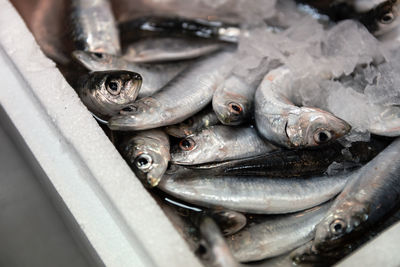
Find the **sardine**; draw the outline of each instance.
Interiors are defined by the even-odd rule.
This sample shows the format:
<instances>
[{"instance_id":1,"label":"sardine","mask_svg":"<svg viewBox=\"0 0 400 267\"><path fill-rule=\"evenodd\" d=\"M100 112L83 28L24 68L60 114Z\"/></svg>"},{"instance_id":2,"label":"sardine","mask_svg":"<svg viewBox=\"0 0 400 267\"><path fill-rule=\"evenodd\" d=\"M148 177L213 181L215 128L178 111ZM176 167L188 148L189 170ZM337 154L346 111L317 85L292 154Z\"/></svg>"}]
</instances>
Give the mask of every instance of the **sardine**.
<instances>
[{"instance_id":1,"label":"sardine","mask_svg":"<svg viewBox=\"0 0 400 267\"><path fill-rule=\"evenodd\" d=\"M284 254L304 244L312 239L314 235L315 227L323 218L330 206L331 202L315 207L309 210L287 215L263 216L250 223L243 229L239 232L231 236L227 237L227 242L235 258L241 262L247 262L260 260Z\"/></svg>"},{"instance_id":2,"label":"sardine","mask_svg":"<svg viewBox=\"0 0 400 267\"><path fill-rule=\"evenodd\" d=\"M301 107L295 106L288 98L294 84L292 74L288 68L284 67L273 70L267 74L256 91L255 102L255 118L258 131L268 140L279 145L290 148L293 147L309 147L316 146L330 142L348 133L351 128L349 124L328 112L316 108L308 107Z\"/></svg>"},{"instance_id":3,"label":"sardine","mask_svg":"<svg viewBox=\"0 0 400 267\"><path fill-rule=\"evenodd\" d=\"M219 123L219 121L215 113L211 107L209 107L200 112L192 117L187 119L179 124L168 126L164 129L168 134L175 137L182 138L199 132L204 129Z\"/></svg>"},{"instance_id":4,"label":"sardine","mask_svg":"<svg viewBox=\"0 0 400 267\"><path fill-rule=\"evenodd\" d=\"M134 72L126 71L103 71L101 72L93 72L80 78L76 89L82 101L93 114L103 119L106 119L113 115L117 114L119 110L136 99L143 80L140 75Z\"/></svg>"},{"instance_id":5,"label":"sardine","mask_svg":"<svg viewBox=\"0 0 400 267\"><path fill-rule=\"evenodd\" d=\"M130 45L129 46L124 53L123 58L128 61L132 62L141 63L167 62L174 61L185 60L197 58L211 53L221 49L224 45L220 43L211 42L203 40L182 38L147 38L138 41Z\"/></svg>"},{"instance_id":6,"label":"sardine","mask_svg":"<svg viewBox=\"0 0 400 267\"><path fill-rule=\"evenodd\" d=\"M203 174L197 175L193 170L177 165L172 165L165 174L158 187L166 193L184 201L201 206L212 208L223 208L243 212L262 214L267 214L288 213L307 209L320 204L332 198L336 195L341 192L346 182L351 175L347 174L339 175L331 177L327 176L311 177L306 179L298 178L280 178L258 177L236 177L228 176L220 177Z\"/></svg>"},{"instance_id":7,"label":"sardine","mask_svg":"<svg viewBox=\"0 0 400 267\"><path fill-rule=\"evenodd\" d=\"M394 208L399 203L400 193L400 137L396 140L371 161L359 170L358 172L354 173L343 191L336 199L326 216L317 228L314 246L319 250L327 250L339 244L356 233L375 223Z\"/></svg>"},{"instance_id":8,"label":"sardine","mask_svg":"<svg viewBox=\"0 0 400 267\"><path fill-rule=\"evenodd\" d=\"M132 63L125 60L119 57L101 53L93 53L81 51L74 51L72 54L75 59L86 68L91 71L120 70L125 70L137 72L142 76L143 80L142 86L139 92L139 98L152 95L158 91L183 70L189 64L186 62L159 64L153 64L149 65Z\"/></svg>"},{"instance_id":9,"label":"sardine","mask_svg":"<svg viewBox=\"0 0 400 267\"><path fill-rule=\"evenodd\" d=\"M173 147L171 155L171 162L183 165L189 165L230 160L249 157L267 153L277 149L275 146L260 138L256 130L248 127L242 128L236 128L220 125L216 125L205 129L199 133L191 135L181 140L177 146Z\"/></svg>"},{"instance_id":10,"label":"sardine","mask_svg":"<svg viewBox=\"0 0 400 267\"><path fill-rule=\"evenodd\" d=\"M72 10L71 14L74 32L73 35L78 50L82 50L91 52L104 53L114 55L119 55L121 51L119 40L119 34L113 13L111 7L109 0L72 0Z\"/></svg>"},{"instance_id":11,"label":"sardine","mask_svg":"<svg viewBox=\"0 0 400 267\"><path fill-rule=\"evenodd\" d=\"M119 25L119 27L121 34L121 42L125 44L131 43L144 37L155 36L167 36L186 37L190 36L195 37L211 39L228 42L237 43L240 33L240 29L237 25L214 21L199 19L191 19L179 17L166 17L148 16L124 22Z\"/></svg>"},{"instance_id":12,"label":"sardine","mask_svg":"<svg viewBox=\"0 0 400 267\"><path fill-rule=\"evenodd\" d=\"M179 75L159 92L149 97L143 98L121 110L119 115L112 117L109 122L109 127L113 130L120 130L124 131L135 130L142 130L176 124L183 121L204 108L211 100L216 87L223 79L229 71L231 67L229 63L232 53L227 52L223 52L218 54L209 56L208 58L196 63L191 66L184 72Z\"/></svg>"},{"instance_id":13,"label":"sardine","mask_svg":"<svg viewBox=\"0 0 400 267\"><path fill-rule=\"evenodd\" d=\"M138 178L142 180L144 184L153 187L157 186L167 168L170 157L169 148L170 148L168 136L162 131L158 129L151 129L153 130L144 131L135 133L121 145L121 153L134 171Z\"/></svg>"},{"instance_id":14,"label":"sardine","mask_svg":"<svg viewBox=\"0 0 400 267\"><path fill-rule=\"evenodd\" d=\"M257 87L267 72L272 69L277 67L280 63L276 60L263 59L259 62L258 66L254 68L252 76L252 81L240 75L241 68L249 68L247 67L241 67L242 63L240 62L236 65L234 71L227 78L217 89L214 94L212 102L214 110L221 122L226 125L238 125L249 119L253 112L254 95Z\"/></svg>"}]
</instances>

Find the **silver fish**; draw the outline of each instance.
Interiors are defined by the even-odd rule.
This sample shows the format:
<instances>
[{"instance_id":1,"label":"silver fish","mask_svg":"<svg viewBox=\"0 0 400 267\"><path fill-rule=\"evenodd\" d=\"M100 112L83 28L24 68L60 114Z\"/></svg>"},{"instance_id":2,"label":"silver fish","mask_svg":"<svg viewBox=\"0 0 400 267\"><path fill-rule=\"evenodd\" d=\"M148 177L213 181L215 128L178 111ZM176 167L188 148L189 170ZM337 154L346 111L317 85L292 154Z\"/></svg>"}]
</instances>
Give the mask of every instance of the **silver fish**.
<instances>
[{"instance_id":1,"label":"silver fish","mask_svg":"<svg viewBox=\"0 0 400 267\"><path fill-rule=\"evenodd\" d=\"M322 222L318 225L316 233L314 246L319 250L325 250L338 245L356 231L361 231L363 228L376 222L395 207L398 203L400 195L400 138L397 138L394 142L358 171L354 173L343 191L336 199Z\"/></svg>"},{"instance_id":2,"label":"silver fish","mask_svg":"<svg viewBox=\"0 0 400 267\"><path fill-rule=\"evenodd\" d=\"M93 72L80 78L80 82L78 82L77 91L82 101L93 114L101 118L106 119L115 114L122 108L136 99L143 80L140 75L134 72L126 71L105 71L103 72Z\"/></svg>"},{"instance_id":3,"label":"silver fish","mask_svg":"<svg viewBox=\"0 0 400 267\"><path fill-rule=\"evenodd\" d=\"M121 51L119 40L119 34L110 3L108 0L71 0L72 8L72 12L71 14L74 32L73 35L79 50L102 53L105 53L113 55L119 55Z\"/></svg>"},{"instance_id":4,"label":"silver fish","mask_svg":"<svg viewBox=\"0 0 400 267\"><path fill-rule=\"evenodd\" d=\"M215 125L219 123L219 121L214 111L210 108L206 108L206 109L178 124L165 127L165 131L170 135L176 137L184 138L185 137L199 132L205 128Z\"/></svg>"},{"instance_id":5,"label":"silver fish","mask_svg":"<svg viewBox=\"0 0 400 267\"><path fill-rule=\"evenodd\" d=\"M142 63L166 62L192 59L206 55L221 49L224 45L220 43L210 42L196 39L178 38L170 38L166 37L164 38L148 38L140 40L128 46L123 56L124 59L131 62Z\"/></svg>"},{"instance_id":6,"label":"silver fish","mask_svg":"<svg viewBox=\"0 0 400 267\"><path fill-rule=\"evenodd\" d=\"M207 261L209 266L222 267L239 267L238 262L234 258L221 232L216 224L211 218L206 216L200 219L199 229L202 237L204 241L204 247L206 248L206 252L203 256Z\"/></svg>"},{"instance_id":7,"label":"silver fish","mask_svg":"<svg viewBox=\"0 0 400 267\"><path fill-rule=\"evenodd\" d=\"M293 147L312 147L332 141L346 134L351 128L349 124L328 112L316 108L308 107L297 107L286 98L292 86L292 74L288 68L284 67L280 68L273 70L267 74L256 91L255 102L255 118L257 128L261 135L270 141L279 145L290 148Z\"/></svg>"},{"instance_id":8,"label":"silver fish","mask_svg":"<svg viewBox=\"0 0 400 267\"><path fill-rule=\"evenodd\" d=\"M170 157L169 150L169 140L167 135L162 131L158 129L154 129L146 131L138 132L136 133L122 144L121 148L122 154L134 171L137 176L147 185L154 187L158 184L167 168Z\"/></svg>"},{"instance_id":9,"label":"silver fish","mask_svg":"<svg viewBox=\"0 0 400 267\"><path fill-rule=\"evenodd\" d=\"M248 80L247 78L237 74L242 72L242 69L248 67L241 67L241 63L236 64L234 71L227 78L217 89L214 94L212 102L214 110L221 122L226 125L237 125L241 124L248 119L253 112L254 95L258 85L269 70L277 67L280 63L276 60L263 59L252 71L252 80Z\"/></svg>"},{"instance_id":10,"label":"silver fish","mask_svg":"<svg viewBox=\"0 0 400 267\"><path fill-rule=\"evenodd\" d=\"M248 127L242 128L236 128L220 125L216 125L205 129L199 133L191 135L181 140L177 146L172 149L171 158L171 162L176 164L187 165L201 164L203 163L224 161L249 157L268 153L277 149L275 146L260 138L256 130Z\"/></svg>"},{"instance_id":11,"label":"silver fish","mask_svg":"<svg viewBox=\"0 0 400 267\"><path fill-rule=\"evenodd\" d=\"M113 130L121 130L125 131L132 130L142 130L176 124L183 121L204 108L211 100L216 87L223 79L229 71L231 67L228 61L233 56L229 51L209 56L208 58L194 64L185 71L179 75L159 92L152 96L143 98L121 110L119 115L112 117L109 123L109 127Z\"/></svg>"},{"instance_id":12,"label":"silver fish","mask_svg":"<svg viewBox=\"0 0 400 267\"><path fill-rule=\"evenodd\" d=\"M143 83L138 96L140 98L152 95L158 91L183 70L189 64L186 62L151 65L139 64L129 62L120 57L110 55L101 53L93 53L82 51L74 51L72 54L75 59L86 68L91 71L120 70L126 70L140 73L143 79Z\"/></svg>"},{"instance_id":13,"label":"silver fish","mask_svg":"<svg viewBox=\"0 0 400 267\"><path fill-rule=\"evenodd\" d=\"M247 224L247 220L246 216L239 212L228 210L215 210L210 212L209 212L211 217L215 220L224 235L230 235L234 234L242 229Z\"/></svg>"},{"instance_id":14,"label":"silver fish","mask_svg":"<svg viewBox=\"0 0 400 267\"><path fill-rule=\"evenodd\" d=\"M344 175L311 177L306 179L300 178L278 178L242 176L238 177L226 176L220 177L204 174L197 175L193 170L177 165L171 165L171 167L165 174L158 187L163 191L175 197L190 203L206 207L210 207L223 208L243 212L262 214L273 214L288 213L307 209L320 204L332 198L336 195L341 192L351 174Z\"/></svg>"},{"instance_id":15,"label":"silver fish","mask_svg":"<svg viewBox=\"0 0 400 267\"><path fill-rule=\"evenodd\" d=\"M260 260L284 254L304 244L312 239L314 235L315 227L323 218L330 206L331 202L315 207L309 210L287 215L265 216L261 218L257 218L255 222L251 222L243 229L239 232L231 236L227 237L227 242L235 258L241 262L247 262Z\"/></svg>"}]
</instances>

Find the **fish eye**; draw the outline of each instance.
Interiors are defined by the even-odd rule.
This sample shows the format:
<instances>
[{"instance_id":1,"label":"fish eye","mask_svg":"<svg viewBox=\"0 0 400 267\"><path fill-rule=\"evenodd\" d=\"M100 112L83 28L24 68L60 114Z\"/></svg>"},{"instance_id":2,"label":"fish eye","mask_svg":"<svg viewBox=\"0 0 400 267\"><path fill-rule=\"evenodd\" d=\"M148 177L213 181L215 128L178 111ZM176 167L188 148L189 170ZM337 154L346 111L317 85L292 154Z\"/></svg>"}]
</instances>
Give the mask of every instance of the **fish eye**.
<instances>
[{"instance_id":1,"label":"fish eye","mask_svg":"<svg viewBox=\"0 0 400 267\"><path fill-rule=\"evenodd\" d=\"M314 139L317 144L325 143L331 140L332 136L330 132L326 130L319 130L321 131L317 131L314 135Z\"/></svg>"},{"instance_id":2,"label":"fish eye","mask_svg":"<svg viewBox=\"0 0 400 267\"><path fill-rule=\"evenodd\" d=\"M195 143L193 139L189 138L184 138L186 139L182 139L179 143L179 146L182 150L187 151L191 151L195 147Z\"/></svg>"},{"instance_id":3,"label":"fish eye","mask_svg":"<svg viewBox=\"0 0 400 267\"><path fill-rule=\"evenodd\" d=\"M380 19L380 22L383 24L389 24L393 22L395 18L394 14L391 12L387 12L389 13L385 13Z\"/></svg>"},{"instance_id":4,"label":"fish eye","mask_svg":"<svg viewBox=\"0 0 400 267\"><path fill-rule=\"evenodd\" d=\"M151 156L147 154L141 154L140 156L135 159L135 164L138 169L145 172L145 171L149 171L149 170L152 165L153 161Z\"/></svg>"},{"instance_id":5,"label":"fish eye","mask_svg":"<svg viewBox=\"0 0 400 267\"><path fill-rule=\"evenodd\" d=\"M106 83L106 88L109 93L113 95L118 95L120 93L121 89L121 82L118 80L112 79L114 80L108 80Z\"/></svg>"},{"instance_id":6,"label":"fish eye","mask_svg":"<svg viewBox=\"0 0 400 267\"><path fill-rule=\"evenodd\" d=\"M130 106L127 106L122 109L121 108L120 114L127 113L135 112L137 109L137 107L132 105L128 105Z\"/></svg>"},{"instance_id":7,"label":"fish eye","mask_svg":"<svg viewBox=\"0 0 400 267\"><path fill-rule=\"evenodd\" d=\"M243 109L241 105L237 103L233 102L232 102L228 104L229 110L232 113L236 115L238 115L242 113Z\"/></svg>"},{"instance_id":8,"label":"fish eye","mask_svg":"<svg viewBox=\"0 0 400 267\"><path fill-rule=\"evenodd\" d=\"M346 222L345 222L341 219L336 219L330 224L329 228L331 233L336 236L343 234L346 230L347 226Z\"/></svg>"},{"instance_id":9,"label":"fish eye","mask_svg":"<svg viewBox=\"0 0 400 267\"><path fill-rule=\"evenodd\" d=\"M94 56L100 59L104 58L103 57L103 54L101 53L96 52L95 54L94 52Z\"/></svg>"}]
</instances>

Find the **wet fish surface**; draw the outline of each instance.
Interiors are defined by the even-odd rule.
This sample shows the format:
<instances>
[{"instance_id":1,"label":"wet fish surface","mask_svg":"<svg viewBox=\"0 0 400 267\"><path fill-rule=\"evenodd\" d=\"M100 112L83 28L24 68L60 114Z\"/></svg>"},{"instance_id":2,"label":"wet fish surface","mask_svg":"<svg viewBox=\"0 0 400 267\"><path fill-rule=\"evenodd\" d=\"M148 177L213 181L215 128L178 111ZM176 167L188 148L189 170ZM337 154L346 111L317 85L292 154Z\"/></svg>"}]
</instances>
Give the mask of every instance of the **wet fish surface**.
<instances>
[{"instance_id":1,"label":"wet fish surface","mask_svg":"<svg viewBox=\"0 0 400 267\"><path fill-rule=\"evenodd\" d=\"M167 37L175 36L177 37L188 36L211 39L236 43L240 34L240 30L237 25L225 23L217 21L211 21L200 19L191 19L179 17L172 17L148 16L135 19L121 23L119 27L121 34L121 39L122 43L131 43L140 38L152 36L169 36Z\"/></svg>"},{"instance_id":2,"label":"wet fish surface","mask_svg":"<svg viewBox=\"0 0 400 267\"><path fill-rule=\"evenodd\" d=\"M217 207L242 212L261 214L267 214L288 213L308 209L324 202L332 198L339 193L340 193L351 174L347 174L332 176L318 176L305 179L296 178L245 177L219 176L215 176L208 174L197 174L191 169L176 165L172 165L164 176L158 187L163 191L168 194L192 204L210 208Z\"/></svg>"},{"instance_id":3,"label":"wet fish surface","mask_svg":"<svg viewBox=\"0 0 400 267\"><path fill-rule=\"evenodd\" d=\"M138 97L140 98L151 95L157 92L182 71L190 63L186 62L175 63L155 64L148 65L146 64L138 64L129 62L120 57L110 55L101 53L93 53L82 51L74 51L72 55L76 60L86 68L91 71L121 70L125 70L137 72L142 76L143 82Z\"/></svg>"},{"instance_id":4,"label":"wet fish surface","mask_svg":"<svg viewBox=\"0 0 400 267\"><path fill-rule=\"evenodd\" d=\"M232 53L228 52L222 52L222 53L210 55L209 57L192 65L173 80L159 92L151 96L143 98L139 100L120 111L120 114L111 118L109 122L109 127L113 130L120 130L124 131L135 130L142 130L176 124L181 122L203 109L211 100L216 87L227 74L231 68L229 61L232 57Z\"/></svg>"},{"instance_id":5,"label":"wet fish surface","mask_svg":"<svg viewBox=\"0 0 400 267\"><path fill-rule=\"evenodd\" d=\"M162 38L149 38L141 40L129 45L129 47L124 51L123 58L128 61L139 63L148 63L167 62L192 59L209 54L221 49L224 45L220 43L206 41L202 40L194 39L171 38L166 37Z\"/></svg>"},{"instance_id":6,"label":"wet fish surface","mask_svg":"<svg viewBox=\"0 0 400 267\"><path fill-rule=\"evenodd\" d=\"M167 135L162 131L158 129L154 129L135 133L130 137L126 138L127 140L122 143L121 148L122 154L134 171L138 178L142 180L144 184L152 187L157 186L167 168L170 157L169 149L169 140Z\"/></svg>"},{"instance_id":7,"label":"wet fish surface","mask_svg":"<svg viewBox=\"0 0 400 267\"><path fill-rule=\"evenodd\" d=\"M300 107L296 106L288 99L292 85L292 75L289 69L285 67L280 67L268 73L265 77L256 91L255 102L255 115L256 125L260 134L268 140L278 145L290 148L297 147L309 147L316 146L330 142L348 133L351 128L349 124L328 112L316 108L308 107Z\"/></svg>"},{"instance_id":8,"label":"wet fish surface","mask_svg":"<svg viewBox=\"0 0 400 267\"><path fill-rule=\"evenodd\" d=\"M142 84L142 78L138 73L127 71L103 71L99 72L93 72L81 77L76 88L79 95L82 101L89 109L92 113L101 118L106 119L113 115L117 114L119 110L136 99Z\"/></svg>"},{"instance_id":9,"label":"wet fish surface","mask_svg":"<svg viewBox=\"0 0 400 267\"><path fill-rule=\"evenodd\" d=\"M74 30L73 35L78 49L86 51L111 54L112 55L119 55L121 51L119 40L119 33L111 7L109 0L71 0L72 6L71 18Z\"/></svg>"},{"instance_id":10,"label":"wet fish surface","mask_svg":"<svg viewBox=\"0 0 400 267\"><path fill-rule=\"evenodd\" d=\"M219 123L217 116L211 107L207 108L207 106L204 110L180 123L175 125L168 126L164 129L168 134L175 137L182 138L199 132L204 129Z\"/></svg>"},{"instance_id":11,"label":"wet fish surface","mask_svg":"<svg viewBox=\"0 0 400 267\"><path fill-rule=\"evenodd\" d=\"M304 244L312 239L314 235L315 227L323 218L330 206L331 202L319 206L305 211L287 215L263 216L250 223L243 229L239 232L226 238L227 242L235 258L241 262L247 262L260 260L284 254Z\"/></svg>"},{"instance_id":12,"label":"wet fish surface","mask_svg":"<svg viewBox=\"0 0 400 267\"><path fill-rule=\"evenodd\" d=\"M260 138L256 130L252 128L233 128L228 126L216 125L205 129L199 133L191 135L181 140L177 146L173 147L171 155L171 162L177 164L186 165L199 164L203 163L223 161L254 156L267 153L277 149L275 146Z\"/></svg>"},{"instance_id":13,"label":"wet fish surface","mask_svg":"<svg viewBox=\"0 0 400 267\"><path fill-rule=\"evenodd\" d=\"M353 176L343 191L336 199L326 216L317 228L314 246L319 250L328 250L333 247L337 246L346 239L369 226L375 223L399 204L400 192L400 140L398 137L395 141L357 172L352 175Z\"/></svg>"}]
</instances>

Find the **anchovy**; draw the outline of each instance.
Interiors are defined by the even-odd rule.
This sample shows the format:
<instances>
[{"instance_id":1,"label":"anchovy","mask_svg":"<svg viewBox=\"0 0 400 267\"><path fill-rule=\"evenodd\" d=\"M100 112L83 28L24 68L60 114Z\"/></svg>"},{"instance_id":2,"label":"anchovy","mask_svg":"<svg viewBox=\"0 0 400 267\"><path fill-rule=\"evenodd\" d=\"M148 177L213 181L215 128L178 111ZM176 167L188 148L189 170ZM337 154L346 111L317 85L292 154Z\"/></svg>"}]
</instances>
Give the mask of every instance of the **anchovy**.
<instances>
[{"instance_id":1,"label":"anchovy","mask_svg":"<svg viewBox=\"0 0 400 267\"><path fill-rule=\"evenodd\" d=\"M101 53L93 53L81 51L74 51L72 54L75 59L86 68L91 71L121 70L133 71L138 73L142 76L143 80L142 86L139 92L139 98L152 95L158 91L163 87L171 80L181 72L184 68L188 66L188 62L159 64L153 64L149 65L132 63L125 60L123 58Z\"/></svg>"},{"instance_id":2,"label":"anchovy","mask_svg":"<svg viewBox=\"0 0 400 267\"><path fill-rule=\"evenodd\" d=\"M134 72L126 71L104 71L102 72L93 72L80 78L76 89L82 101L93 114L101 118L108 118L113 115L117 114L119 110L136 99L143 80L140 75Z\"/></svg>"},{"instance_id":3,"label":"anchovy","mask_svg":"<svg viewBox=\"0 0 400 267\"><path fill-rule=\"evenodd\" d=\"M199 133L191 135L181 140L177 146L172 149L171 158L171 162L176 164L187 165L198 164L210 162L224 161L233 159L244 158L267 153L277 149L275 146L261 139L255 129L246 127L247 128L233 128L228 126L216 125L205 129Z\"/></svg>"},{"instance_id":4,"label":"anchovy","mask_svg":"<svg viewBox=\"0 0 400 267\"><path fill-rule=\"evenodd\" d=\"M269 70L277 67L281 63L277 60L262 59L259 63L257 67L252 67L251 81L247 77L243 77L240 73L248 71L249 67L245 66L240 62L235 66L234 70L220 86L219 86L214 94L212 102L214 110L221 122L226 125L238 125L248 120L253 111L254 95L257 87L265 75Z\"/></svg>"},{"instance_id":5,"label":"anchovy","mask_svg":"<svg viewBox=\"0 0 400 267\"><path fill-rule=\"evenodd\" d=\"M236 25L215 21L211 21L199 19L192 19L177 17L167 17L147 16L121 23L119 27L121 34L121 43L131 43L144 37L155 36L169 36L167 37L175 36L177 37L188 36L211 39L216 40L237 43L240 32L240 28Z\"/></svg>"},{"instance_id":6,"label":"anchovy","mask_svg":"<svg viewBox=\"0 0 400 267\"><path fill-rule=\"evenodd\" d=\"M285 177L306 176L322 174L327 171L328 167L333 163L347 163L362 164L367 162L377 155L381 151L386 147L386 142L379 140L371 139L371 142L353 142L350 148L345 148L337 143L335 143L312 149L292 150L278 150L262 155L242 159L232 160L224 162L195 165L187 166L195 171L200 171L222 176L248 176Z\"/></svg>"},{"instance_id":7,"label":"anchovy","mask_svg":"<svg viewBox=\"0 0 400 267\"><path fill-rule=\"evenodd\" d=\"M121 51L119 40L119 34L113 13L111 7L109 0L72 0L72 10L71 14L74 32L73 34L77 49L92 52L105 53L113 55L119 55Z\"/></svg>"},{"instance_id":8,"label":"anchovy","mask_svg":"<svg viewBox=\"0 0 400 267\"><path fill-rule=\"evenodd\" d=\"M213 219L214 219L224 235L231 235L236 233L242 229L247 224L247 220L246 216L239 212L228 210L216 210L212 211L208 211L208 212Z\"/></svg>"},{"instance_id":9,"label":"anchovy","mask_svg":"<svg viewBox=\"0 0 400 267\"><path fill-rule=\"evenodd\" d=\"M192 117L187 119L184 121L176 125L166 126L165 131L171 136L183 138L190 135L197 133L204 129L219 123L219 121L215 113L211 107L205 109Z\"/></svg>"},{"instance_id":10,"label":"anchovy","mask_svg":"<svg viewBox=\"0 0 400 267\"><path fill-rule=\"evenodd\" d=\"M209 56L208 58L196 63L191 66L184 72L179 75L159 92L152 96L143 98L121 110L119 115L112 117L109 122L109 127L113 130L120 130L124 131L135 130L142 130L176 124L183 121L204 108L211 100L216 87L223 79L229 71L231 67L229 63L232 53L226 52Z\"/></svg>"},{"instance_id":11,"label":"anchovy","mask_svg":"<svg viewBox=\"0 0 400 267\"><path fill-rule=\"evenodd\" d=\"M253 222L251 222L243 229L239 232L231 236L227 237L227 242L235 258L241 262L247 262L260 260L284 254L304 244L312 239L314 235L315 227L323 218L330 206L331 202L315 207L309 210L287 215L265 216L258 218Z\"/></svg>"},{"instance_id":12,"label":"anchovy","mask_svg":"<svg viewBox=\"0 0 400 267\"><path fill-rule=\"evenodd\" d=\"M366 227L373 224L378 221L399 203L400 195L400 138L397 138L395 141L352 176L342 193L336 199L323 221L319 224L317 228L314 246L319 250L327 250L339 244L356 233L361 231Z\"/></svg>"},{"instance_id":13,"label":"anchovy","mask_svg":"<svg viewBox=\"0 0 400 267\"><path fill-rule=\"evenodd\" d=\"M345 135L352 128L346 122L336 117L330 113L316 108L308 107L297 107L287 99L294 84L292 74L288 68L284 67L273 70L267 74L256 91L255 102L255 117L257 129L263 137L272 142L285 147L309 147L327 143Z\"/></svg>"},{"instance_id":14,"label":"anchovy","mask_svg":"<svg viewBox=\"0 0 400 267\"><path fill-rule=\"evenodd\" d=\"M163 131L156 129L145 131L135 133L124 142L121 146L121 152L122 154L134 171L138 178L142 180L144 184L152 187L157 186L167 168L170 157L169 148L170 146L168 136Z\"/></svg>"},{"instance_id":15,"label":"anchovy","mask_svg":"<svg viewBox=\"0 0 400 267\"><path fill-rule=\"evenodd\" d=\"M193 170L177 165L171 165L170 169L165 174L158 187L166 193L189 203L211 208L215 207L250 213L267 214L288 213L308 209L324 202L332 198L340 192L351 174L346 174L329 177L327 176L311 177L307 179L295 178L243 177L238 177L227 176L219 177L206 174L201 174L197 175Z\"/></svg>"},{"instance_id":16,"label":"anchovy","mask_svg":"<svg viewBox=\"0 0 400 267\"><path fill-rule=\"evenodd\" d=\"M174 61L185 60L197 58L211 53L221 49L225 45L219 43L204 41L196 39L168 38L153 38L149 39L144 39L134 43L129 46L124 53L123 58L128 61L132 62L141 63L167 62Z\"/></svg>"}]
</instances>

